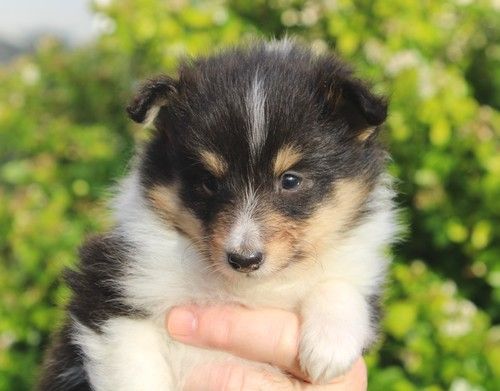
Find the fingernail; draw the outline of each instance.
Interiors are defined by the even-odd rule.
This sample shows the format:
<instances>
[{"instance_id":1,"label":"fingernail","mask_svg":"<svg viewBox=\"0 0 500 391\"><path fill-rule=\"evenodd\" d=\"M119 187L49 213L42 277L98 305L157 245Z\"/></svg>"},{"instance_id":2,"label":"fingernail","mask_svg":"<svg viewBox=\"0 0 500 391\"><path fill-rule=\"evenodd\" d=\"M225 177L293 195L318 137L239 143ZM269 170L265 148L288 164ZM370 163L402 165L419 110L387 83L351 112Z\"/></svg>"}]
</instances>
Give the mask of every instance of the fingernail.
<instances>
[{"instance_id":1,"label":"fingernail","mask_svg":"<svg viewBox=\"0 0 500 391\"><path fill-rule=\"evenodd\" d=\"M193 334L197 326L197 319L195 315L192 311L182 308L175 308L170 311L168 316L167 325L167 329L171 337L175 339L185 339Z\"/></svg>"}]
</instances>

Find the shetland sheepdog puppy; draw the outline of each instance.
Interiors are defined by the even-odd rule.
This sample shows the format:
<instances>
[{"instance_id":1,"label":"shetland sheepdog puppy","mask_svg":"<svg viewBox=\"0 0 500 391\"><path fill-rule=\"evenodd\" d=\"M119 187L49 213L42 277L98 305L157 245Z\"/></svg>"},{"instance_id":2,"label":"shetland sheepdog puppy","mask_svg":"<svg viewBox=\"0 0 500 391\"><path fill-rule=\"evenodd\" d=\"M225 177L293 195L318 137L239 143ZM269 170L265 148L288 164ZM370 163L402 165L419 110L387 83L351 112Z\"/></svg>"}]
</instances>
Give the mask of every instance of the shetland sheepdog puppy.
<instances>
[{"instance_id":1,"label":"shetland sheepdog puppy","mask_svg":"<svg viewBox=\"0 0 500 391\"><path fill-rule=\"evenodd\" d=\"M253 43L183 63L176 77L160 76L145 82L127 109L131 120L151 127L151 138L144 144L111 204L115 224L109 232L91 238L81 247L79 267L67 272L66 279L73 293L66 321L48 353L39 385L39 390L150 391L181 390L185 377L199 364L239 359L229 354L187 346L171 340L164 327L164 315L176 305L236 303L253 308L272 307L295 311L301 318L299 364L313 382L323 383L346 371L376 338L378 298L389 262L386 248L394 239L397 226L390 178L386 172L387 154L376 138L388 112L385 99L376 95L343 63L332 54L316 54L308 48L290 40Z\"/></svg>"}]
</instances>

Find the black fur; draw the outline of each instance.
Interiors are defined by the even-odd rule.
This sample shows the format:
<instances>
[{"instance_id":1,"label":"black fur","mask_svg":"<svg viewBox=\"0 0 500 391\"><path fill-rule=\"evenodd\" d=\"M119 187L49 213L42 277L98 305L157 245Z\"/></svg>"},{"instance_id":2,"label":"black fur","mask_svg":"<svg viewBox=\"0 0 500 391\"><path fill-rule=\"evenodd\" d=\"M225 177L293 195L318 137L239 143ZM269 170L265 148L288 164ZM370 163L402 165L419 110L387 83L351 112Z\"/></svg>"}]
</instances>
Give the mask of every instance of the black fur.
<instances>
[{"instance_id":1,"label":"black fur","mask_svg":"<svg viewBox=\"0 0 500 391\"><path fill-rule=\"evenodd\" d=\"M68 308L71 315L83 324L95 331L99 331L99 327L102 322L116 316L137 316L141 314L138 309L134 309L124 304L120 293L114 284L119 278L127 261L127 251L131 246L116 236L110 235L94 236L87 241L80 251L80 264L78 270L70 270L66 272L66 281L74 294Z\"/></svg>"},{"instance_id":2,"label":"black fur","mask_svg":"<svg viewBox=\"0 0 500 391\"><path fill-rule=\"evenodd\" d=\"M45 358L41 376L37 390L42 391L85 391L90 389L83 366L83 354L80 349L71 339L74 333L72 329L72 319L78 320L83 325L95 331L100 333L100 326L104 321L117 316L127 316L138 317L142 315L140 310L132 308L124 304L120 293L114 284L123 271L123 266L128 260L127 255L130 245L123 241L117 234L97 236L89 239L80 250L80 263L77 270L68 270L65 274L65 279L74 294L68 306L68 311L71 317L56 337Z\"/></svg>"},{"instance_id":3,"label":"black fur","mask_svg":"<svg viewBox=\"0 0 500 391\"><path fill-rule=\"evenodd\" d=\"M42 370L42 374L36 389L38 391L90 391L92 390L83 367L83 354L78 346L74 345L71 339L72 333L70 321L68 322L56 336L50 348L47 352Z\"/></svg>"},{"instance_id":4,"label":"black fur","mask_svg":"<svg viewBox=\"0 0 500 391\"><path fill-rule=\"evenodd\" d=\"M208 227L223 206L237 201L249 179L257 186L270 194L274 192L275 181L271 172L272 160L280 147L288 143L298 144L305 157L294 169L308 174L315 184L314 188L302 192L292 200L274 199L275 207L288 216L299 219L308 217L328 192L332 183L343 178L362 176L370 183L377 179L385 164L385 154L375 141L376 131L363 143L355 139L363 130L380 125L386 119L387 107L385 100L371 93L365 84L353 77L350 69L339 60L331 55L315 56L306 48L296 45L286 54L266 49L265 43L248 47L230 50L214 56L186 63L181 67L178 80L174 82L176 90L164 103L155 122L156 131L142 161L142 181L146 189L158 182L168 183L179 181L182 185L181 198ZM263 81L266 95L267 138L258 162L251 163L247 138L248 128L246 95L257 73ZM201 149L212 151L224 157L231 165L230 172L217 196L208 199L194 189L199 188L206 175L198 160L198 154ZM149 88L156 82L148 81L129 108L129 112L145 111L144 102L155 102L156 91ZM164 78L160 77L157 82L162 85Z\"/></svg>"},{"instance_id":5,"label":"black fur","mask_svg":"<svg viewBox=\"0 0 500 391\"><path fill-rule=\"evenodd\" d=\"M130 118L137 122L142 122L145 120L148 109L152 106L159 103L163 100L167 100L171 94L176 92L175 81L167 76L162 76L155 79L150 80L141 87L141 89L134 100L127 108L127 113L129 114Z\"/></svg>"}]
</instances>

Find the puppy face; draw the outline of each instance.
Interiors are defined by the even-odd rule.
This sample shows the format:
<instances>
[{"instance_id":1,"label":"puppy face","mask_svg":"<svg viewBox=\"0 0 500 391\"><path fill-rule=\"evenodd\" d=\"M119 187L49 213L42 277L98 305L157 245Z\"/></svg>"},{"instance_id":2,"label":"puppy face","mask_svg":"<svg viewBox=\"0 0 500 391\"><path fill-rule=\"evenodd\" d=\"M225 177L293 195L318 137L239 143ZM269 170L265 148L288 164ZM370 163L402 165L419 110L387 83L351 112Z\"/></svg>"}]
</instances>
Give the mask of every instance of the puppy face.
<instances>
[{"instance_id":1,"label":"puppy face","mask_svg":"<svg viewBox=\"0 0 500 391\"><path fill-rule=\"evenodd\" d=\"M332 247L370 211L366 203L384 164L384 154L375 141L378 126L385 120L386 106L383 100L371 94L363 84L351 76L351 72L334 57L316 57L307 49L291 44L274 47L268 44L257 44L250 47L229 51L182 66L177 80L162 76L146 83L128 109L131 118L138 122L150 122L156 130L142 156L140 170L144 194L150 206L166 224L188 237L213 270L231 279L270 276L292 265L307 265L316 260L327 247Z\"/></svg>"}]
</instances>

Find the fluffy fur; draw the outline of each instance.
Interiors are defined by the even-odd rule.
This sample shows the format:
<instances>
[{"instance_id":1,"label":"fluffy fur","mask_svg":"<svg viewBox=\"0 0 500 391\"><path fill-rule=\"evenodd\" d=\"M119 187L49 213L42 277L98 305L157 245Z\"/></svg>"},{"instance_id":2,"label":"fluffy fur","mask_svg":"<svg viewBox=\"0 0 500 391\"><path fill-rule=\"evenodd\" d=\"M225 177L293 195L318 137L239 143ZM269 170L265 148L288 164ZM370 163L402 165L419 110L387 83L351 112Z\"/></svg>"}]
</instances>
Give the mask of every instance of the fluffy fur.
<instances>
[{"instance_id":1,"label":"fluffy fur","mask_svg":"<svg viewBox=\"0 0 500 391\"><path fill-rule=\"evenodd\" d=\"M238 360L228 354L189 347L171 340L163 327L164 315L174 306L182 304L238 303L251 307L276 307L298 312L302 319L299 357L302 368L316 382L325 382L346 371L375 338L377 325L377 299L389 263L384 249L394 238L396 229L391 182L385 171L386 154L375 138L386 116L386 104L357 79L345 65L331 55L318 56L291 41L253 44L183 64L176 79L162 76L145 83L127 110L134 121L152 125L153 133L129 175L123 181L112 204L116 225L109 233L89 239L81 250L79 267L65 276L73 292L67 321L47 356L39 390L180 390L188 373L197 365L212 360ZM259 252L263 262L250 268L231 266L228 253L250 258ZM296 181L292 189L286 181Z\"/></svg>"}]
</instances>

